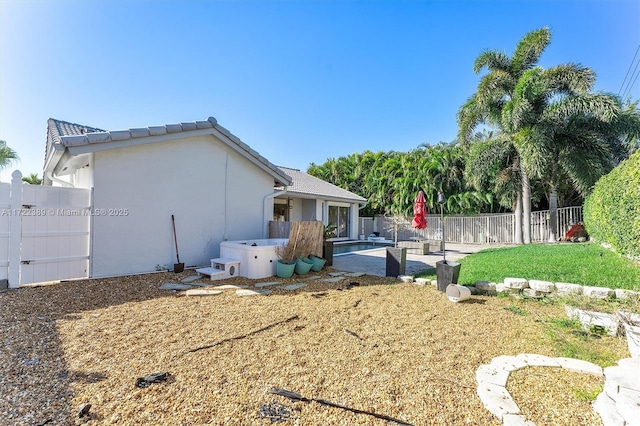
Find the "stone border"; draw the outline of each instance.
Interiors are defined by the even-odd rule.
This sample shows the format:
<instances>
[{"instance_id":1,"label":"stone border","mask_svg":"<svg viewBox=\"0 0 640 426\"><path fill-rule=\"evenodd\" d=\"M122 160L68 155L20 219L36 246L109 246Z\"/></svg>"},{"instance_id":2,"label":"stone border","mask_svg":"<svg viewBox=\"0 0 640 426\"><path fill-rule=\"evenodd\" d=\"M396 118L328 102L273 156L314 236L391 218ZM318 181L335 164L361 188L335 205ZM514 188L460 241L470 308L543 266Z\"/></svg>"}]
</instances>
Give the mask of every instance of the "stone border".
<instances>
[{"instance_id":1,"label":"stone border","mask_svg":"<svg viewBox=\"0 0 640 426\"><path fill-rule=\"evenodd\" d=\"M507 390L506 385L511 372L531 366L539 366L561 368L577 372L590 374L603 378L604 373L602 368L592 363L577 359L560 357L556 358L535 354L520 354L516 356L503 355L493 358L489 364L481 365L476 372L476 380L478 384L477 393L485 408L501 420L504 426L536 426L533 422L527 420Z\"/></svg>"},{"instance_id":2,"label":"stone border","mask_svg":"<svg viewBox=\"0 0 640 426\"><path fill-rule=\"evenodd\" d=\"M612 297L619 299L636 298L640 298L640 291L636 291L623 289L612 289L604 287L586 286L570 283L544 281L540 280L529 280L522 278L518 278L506 277L502 283L496 283L485 281L476 281L475 286L479 292L493 294L501 293L522 294L529 297L536 298L540 298L553 293L560 295L576 294L599 299L606 299Z\"/></svg>"},{"instance_id":3,"label":"stone border","mask_svg":"<svg viewBox=\"0 0 640 426\"><path fill-rule=\"evenodd\" d=\"M469 286L473 294L495 294L499 293L520 294L534 298L541 298L552 293L559 295L576 294L601 299L606 299L612 297L619 299L636 298L640 299L640 291L636 291L623 289L612 289L604 287L597 287L585 286L577 284L536 280L528 280L524 278L518 278L506 277L502 283L497 283L486 281L477 281L474 286ZM431 280L424 278L415 278L409 275L401 275L397 278L404 283L415 283L419 285L425 285L429 284L436 286L438 280Z\"/></svg>"}]
</instances>

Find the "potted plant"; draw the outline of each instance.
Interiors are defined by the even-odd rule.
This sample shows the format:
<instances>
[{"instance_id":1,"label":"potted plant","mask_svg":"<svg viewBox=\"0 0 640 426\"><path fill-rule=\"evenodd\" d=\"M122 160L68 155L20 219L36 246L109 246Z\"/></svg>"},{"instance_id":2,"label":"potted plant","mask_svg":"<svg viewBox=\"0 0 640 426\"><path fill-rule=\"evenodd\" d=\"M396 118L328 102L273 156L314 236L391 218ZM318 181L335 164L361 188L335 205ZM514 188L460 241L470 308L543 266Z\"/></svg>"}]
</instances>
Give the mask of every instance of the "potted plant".
<instances>
[{"instance_id":1,"label":"potted plant","mask_svg":"<svg viewBox=\"0 0 640 426\"><path fill-rule=\"evenodd\" d=\"M309 255L308 257L313 263L311 270L315 272L319 272L325 265L327 261L325 258L320 257L313 255Z\"/></svg>"},{"instance_id":2,"label":"potted plant","mask_svg":"<svg viewBox=\"0 0 640 426\"><path fill-rule=\"evenodd\" d=\"M390 230L392 230L394 234L394 245L390 247L386 247L386 276L393 277L397 277L405 274L406 264L406 259L407 247L398 247L398 233L400 226L408 224L405 218L399 214L395 214L391 213L389 216L391 219L392 224Z\"/></svg>"},{"instance_id":3,"label":"potted plant","mask_svg":"<svg viewBox=\"0 0 640 426\"><path fill-rule=\"evenodd\" d=\"M276 265L276 275L281 278L290 278L293 274L295 270L296 266L296 262L293 257L292 248L287 244L283 244L276 247L276 252L278 259Z\"/></svg>"},{"instance_id":4,"label":"potted plant","mask_svg":"<svg viewBox=\"0 0 640 426\"><path fill-rule=\"evenodd\" d=\"M310 271L314 264L309 258L299 257L297 257L295 264L295 273L302 275L306 274Z\"/></svg>"}]
</instances>

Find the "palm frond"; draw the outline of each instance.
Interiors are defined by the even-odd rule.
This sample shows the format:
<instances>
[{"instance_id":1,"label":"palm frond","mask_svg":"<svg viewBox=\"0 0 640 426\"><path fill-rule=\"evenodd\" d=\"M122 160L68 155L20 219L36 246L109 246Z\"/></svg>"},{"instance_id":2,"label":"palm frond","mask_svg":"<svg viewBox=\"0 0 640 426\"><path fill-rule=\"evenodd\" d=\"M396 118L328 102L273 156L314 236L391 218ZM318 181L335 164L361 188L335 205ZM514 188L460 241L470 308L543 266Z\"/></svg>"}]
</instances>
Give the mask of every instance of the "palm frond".
<instances>
[{"instance_id":1,"label":"palm frond","mask_svg":"<svg viewBox=\"0 0 640 426\"><path fill-rule=\"evenodd\" d=\"M506 53L499 51L486 49L475 60L473 68L474 73L478 74L483 68L487 68L490 71L494 71L498 70L508 72L511 68L511 61Z\"/></svg>"},{"instance_id":2,"label":"palm frond","mask_svg":"<svg viewBox=\"0 0 640 426\"><path fill-rule=\"evenodd\" d=\"M549 84L549 88L556 92L568 94L572 93L585 94L591 91L596 80L596 75L594 71L579 64L573 64L569 63L553 67L544 71L544 78Z\"/></svg>"},{"instance_id":3,"label":"palm frond","mask_svg":"<svg viewBox=\"0 0 640 426\"><path fill-rule=\"evenodd\" d=\"M550 42L551 38L551 32L548 27L544 27L537 30L532 31L526 34L519 42L512 57L512 73L519 76L526 70L532 67L538 62L539 58L544 50Z\"/></svg>"}]
</instances>

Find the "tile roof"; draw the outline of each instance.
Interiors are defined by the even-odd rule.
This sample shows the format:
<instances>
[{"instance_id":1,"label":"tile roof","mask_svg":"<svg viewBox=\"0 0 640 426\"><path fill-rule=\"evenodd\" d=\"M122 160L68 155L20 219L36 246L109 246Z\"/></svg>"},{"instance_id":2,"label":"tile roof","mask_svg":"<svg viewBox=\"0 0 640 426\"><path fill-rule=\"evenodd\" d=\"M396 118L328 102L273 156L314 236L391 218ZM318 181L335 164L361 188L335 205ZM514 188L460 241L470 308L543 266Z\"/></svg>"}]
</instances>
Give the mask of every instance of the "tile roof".
<instances>
[{"instance_id":1,"label":"tile roof","mask_svg":"<svg viewBox=\"0 0 640 426\"><path fill-rule=\"evenodd\" d=\"M48 118L48 130L51 134L52 138L54 139L54 143L60 143L63 136L72 136L83 135L87 133L104 132L104 130L78 124L68 122L51 118Z\"/></svg>"},{"instance_id":2,"label":"tile roof","mask_svg":"<svg viewBox=\"0 0 640 426\"><path fill-rule=\"evenodd\" d=\"M48 119L49 144L53 144L64 148L93 147L100 151L100 144L105 144L103 149L110 149L117 148L117 142L138 140L142 138L175 134L188 131L207 130L215 134L221 134L234 144L240 153L260 163L278 176L283 183L290 182L290 177L222 126L218 124L214 117L210 117L206 120L135 128L108 131L54 119ZM47 156L50 152L51 147L47 146Z\"/></svg>"},{"instance_id":3,"label":"tile roof","mask_svg":"<svg viewBox=\"0 0 640 426\"><path fill-rule=\"evenodd\" d=\"M317 196L332 200L339 200L351 202L366 203L366 199L354 193L322 180L296 169L292 169L283 167L278 167L292 178L292 184L286 188L289 193L305 195Z\"/></svg>"}]
</instances>

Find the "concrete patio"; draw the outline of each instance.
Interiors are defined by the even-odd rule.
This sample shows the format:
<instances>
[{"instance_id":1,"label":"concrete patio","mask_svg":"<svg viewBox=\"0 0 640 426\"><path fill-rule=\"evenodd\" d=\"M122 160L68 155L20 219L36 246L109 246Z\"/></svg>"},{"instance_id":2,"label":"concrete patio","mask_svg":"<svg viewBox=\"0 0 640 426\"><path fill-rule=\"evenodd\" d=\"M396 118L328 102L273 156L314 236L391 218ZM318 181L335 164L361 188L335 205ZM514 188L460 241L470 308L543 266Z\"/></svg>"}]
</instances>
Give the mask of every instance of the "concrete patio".
<instances>
[{"instance_id":1,"label":"concrete patio","mask_svg":"<svg viewBox=\"0 0 640 426\"><path fill-rule=\"evenodd\" d=\"M361 272L372 275L381 276L386 276L386 248L377 249L350 253L334 256L333 263L333 267L339 270L353 272ZM425 255L407 254L405 275L413 275L430 268L435 268L436 262L443 259L442 250ZM470 254L489 248L501 247L506 245L455 244L451 243L446 245L446 259L449 261L456 261Z\"/></svg>"}]
</instances>

